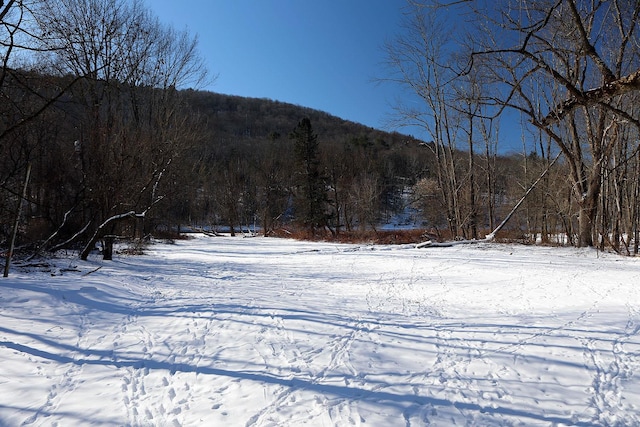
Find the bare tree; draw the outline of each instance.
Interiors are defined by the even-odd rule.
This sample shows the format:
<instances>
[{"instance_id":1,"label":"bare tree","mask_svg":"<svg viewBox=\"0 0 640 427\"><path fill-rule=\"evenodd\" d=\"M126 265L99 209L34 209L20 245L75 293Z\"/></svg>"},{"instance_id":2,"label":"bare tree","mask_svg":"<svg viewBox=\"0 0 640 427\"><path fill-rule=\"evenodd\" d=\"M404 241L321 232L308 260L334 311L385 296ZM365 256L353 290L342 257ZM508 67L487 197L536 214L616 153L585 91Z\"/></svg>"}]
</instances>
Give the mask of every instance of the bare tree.
<instances>
[{"instance_id":1,"label":"bare tree","mask_svg":"<svg viewBox=\"0 0 640 427\"><path fill-rule=\"evenodd\" d=\"M257 199L259 216L264 237L273 232L285 212L290 192L288 179L287 164L293 163L293 159L289 159L289 154L293 151L289 145L289 139L281 137L280 132L270 132L269 140L260 147L256 147L255 151L261 150L256 153L258 157L255 161L255 167L257 171L258 190Z\"/></svg>"},{"instance_id":2,"label":"bare tree","mask_svg":"<svg viewBox=\"0 0 640 427\"><path fill-rule=\"evenodd\" d=\"M81 172L82 216L93 235L82 254L84 259L101 234L113 232L118 223L140 215L159 201L160 182L168 168L173 166L193 134L191 125L185 117L177 114L182 95L176 89L187 84L199 85L206 77L206 70L197 52L197 39L160 24L139 0L54 0L44 3L36 12L42 35L43 60L60 75L85 76L73 92L72 101L76 106L64 106L75 118L74 129L69 133L75 142Z\"/></svg>"},{"instance_id":3,"label":"bare tree","mask_svg":"<svg viewBox=\"0 0 640 427\"><path fill-rule=\"evenodd\" d=\"M40 38L34 26L33 9L39 5L40 1L11 0L0 2L0 225L0 245L9 233L9 228L5 228L5 224L13 223L10 248L8 252L5 273L7 274L21 216L21 208L25 199L29 195L28 178L23 180L23 176L30 177L31 166L42 149L43 139L41 133L33 129L35 122L42 119L50 108L75 81L75 79L64 81L62 86L50 82L31 70L28 59L39 51Z\"/></svg>"},{"instance_id":4,"label":"bare tree","mask_svg":"<svg viewBox=\"0 0 640 427\"><path fill-rule=\"evenodd\" d=\"M472 11L482 17L487 26L482 32L477 32L478 44L470 57L471 67L481 67L500 89L494 101L499 105L516 109L528 117L531 123L549 136L563 154L570 171L571 186L579 208L578 246L592 246L596 235L596 218L603 179L603 168L619 143L618 129L623 126L640 127L640 120L630 108L629 96L640 89L640 60L638 49L640 37L637 26L640 5L637 1L616 0L608 2L545 1L518 0L483 3L485 8Z\"/></svg>"},{"instance_id":5,"label":"bare tree","mask_svg":"<svg viewBox=\"0 0 640 427\"><path fill-rule=\"evenodd\" d=\"M438 11L410 1L406 20L403 24L402 34L385 45L390 76L386 79L404 86L412 94L422 101L418 106L408 106L405 102L397 108L399 125L417 125L423 127L433 140L424 146L432 151L435 159L437 187L442 193L442 198L445 202L447 220L450 234L455 237L461 234L462 213L460 209L458 165L456 159L457 133L460 129L459 119L450 107L450 103L455 93L449 83L457 77L454 71L448 64L452 61L455 52L451 50L450 42L453 31L442 18Z\"/></svg>"},{"instance_id":6,"label":"bare tree","mask_svg":"<svg viewBox=\"0 0 640 427\"><path fill-rule=\"evenodd\" d=\"M451 136L456 128L449 109L455 107L447 93L447 88L467 76L482 76L482 82L491 97L481 97L483 104L497 113L483 116L489 118L498 117L506 108L513 109L526 117L531 125L547 135L564 157L564 163L570 171L570 183L574 199L579 208L577 242L581 246L592 246L597 235L597 216L600 209L607 209L607 204L600 203L606 167L622 141L623 135L637 134L640 124L633 100L640 88L640 36L637 23L640 16L640 2L629 0L596 1L556 0L506 0L474 2L468 1L447 2L435 0L426 2L408 1L410 7L420 19L404 29L408 34L396 40L389 50L392 64L400 71L398 81L408 86L426 102L426 108L404 116L418 118L432 115L424 123L434 136L434 147L438 148L443 136ZM442 39L444 19L453 14L466 21L458 28L449 25L446 39ZM617 160L620 164L630 161L634 152L617 153ZM452 213L459 212L458 199L447 209ZM450 61L453 53L467 61ZM470 121L464 128L468 135L473 131ZM449 192L456 190L458 185L443 186ZM452 177L452 169L440 168ZM457 64L465 64L462 68L455 68Z\"/></svg>"}]
</instances>

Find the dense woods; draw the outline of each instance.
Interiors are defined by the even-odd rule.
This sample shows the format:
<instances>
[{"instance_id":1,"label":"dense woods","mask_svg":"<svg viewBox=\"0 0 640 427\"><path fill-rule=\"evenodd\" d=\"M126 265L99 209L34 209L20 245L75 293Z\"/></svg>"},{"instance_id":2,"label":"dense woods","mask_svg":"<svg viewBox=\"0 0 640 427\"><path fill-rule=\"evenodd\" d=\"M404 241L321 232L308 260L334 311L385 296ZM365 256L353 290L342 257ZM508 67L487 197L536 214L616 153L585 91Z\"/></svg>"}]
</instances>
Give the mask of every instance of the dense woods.
<instances>
[{"instance_id":1,"label":"dense woods","mask_svg":"<svg viewBox=\"0 0 640 427\"><path fill-rule=\"evenodd\" d=\"M0 246L5 254L14 242L27 254L75 246L85 258L107 235L133 239L171 233L186 227L229 230L232 234L249 229L268 235L305 230L309 236L328 238L412 226L440 239L477 239L492 231L536 180L540 180L498 238L605 246L626 254L638 254L640 212L640 172L639 119L637 2L507 2L518 7L499 12L478 8L468 12L486 16L487 38L475 37L477 44L454 46L439 15L446 6L413 8L402 37L387 46L393 80L414 89L423 103L419 110L399 109L404 122L420 123L432 138L424 142L405 135L373 129L307 108L266 99L245 98L192 89L208 78L197 51L197 39L161 25L139 1L111 0L58 0L45 2L23 1L1 2L0 137ZM509 108L519 111L527 120L520 154L499 148L500 113Z\"/></svg>"}]
</instances>

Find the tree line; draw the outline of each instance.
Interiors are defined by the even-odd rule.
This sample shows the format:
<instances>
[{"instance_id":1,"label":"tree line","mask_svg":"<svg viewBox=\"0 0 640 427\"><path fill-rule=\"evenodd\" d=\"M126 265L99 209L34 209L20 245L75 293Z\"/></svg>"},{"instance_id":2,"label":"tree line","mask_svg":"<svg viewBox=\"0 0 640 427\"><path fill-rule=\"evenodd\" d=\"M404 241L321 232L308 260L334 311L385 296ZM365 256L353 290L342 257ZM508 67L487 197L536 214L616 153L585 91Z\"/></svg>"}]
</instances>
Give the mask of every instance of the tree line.
<instances>
[{"instance_id":1,"label":"tree line","mask_svg":"<svg viewBox=\"0 0 640 427\"><path fill-rule=\"evenodd\" d=\"M398 106L399 120L422 125L432 136L438 164L438 187L447 188L446 207L452 230L460 229L461 221L469 223L474 237L479 204L483 196L476 191L475 153L483 150L488 158L495 148L492 141L506 112L514 112L522 119L522 132L536 157L525 163L526 175L542 163L546 169L558 159L562 172L555 176L566 185L557 187L547 177L541 189L542 218L528 218L546 236L557 230L555 223L559 220L569 242L581 246L606 246L621 252L637 254L639 236L640 132L640 36L638 28L640 3L634 0L591 1L573 0L514 0L453 2L433 0L407 2L403 32L386 46L390 79L406 87L419 100L418 107ZM466 145L468 167L460 172L460 161L454 161L454 149ZM470 206L467 216L458 213L461 202ZM487 183L492 180L491 165L485 163ZM452 189L466 187L465 201ZM490 201L488 209L492 218L493 206Z\"/></svg>"},{"instance_id":2,"label":"tree line","mask_svg":"<svg viewBox=\"0 0 640 427\"><path fill-rule=\"evenodd\" d=\"M386 47L394 81L410 86L423 102L418 109L399 108L400 120L419 122L431 136L430 142L372 129L316 111L271 100L234 97L193 89L208 78L194 37L161 24L141 2L121 0L60 0L43 2L14 0L0 4L2 63L0 73L0 246L7 253L13 240L33 254L75 246L84 258L105 236L140 237L175 231L185 226L227 229L233 233L254 225L265 235L298 228L312 236L333 237L364 230L377 231L381 225L411 213L416 224L440 239L475 239L493 230L534 182L538 182L502 235L527 241L538 238L548 242L562 234L569 244L607 246L624 253L637 253L640 183L636 92L633 88L637 45L633 2L608 2L619 8L608 14L582 6L573 12L574 2L519 2L521 14L494 13L477 5L471 12L491 17L490 24L521 37L465 38L483 44L459 46L441 14L451 5L411 3L404 33ZM521 111L538 132L523 130L523 150L517 154L506 154L499 148L500 114L506 107ZM620 39L596 38L610 15L624 42L615 52L608 44ZM498 41L516 44L510 49L497 45Z\"/></svg>"}]
</instances>

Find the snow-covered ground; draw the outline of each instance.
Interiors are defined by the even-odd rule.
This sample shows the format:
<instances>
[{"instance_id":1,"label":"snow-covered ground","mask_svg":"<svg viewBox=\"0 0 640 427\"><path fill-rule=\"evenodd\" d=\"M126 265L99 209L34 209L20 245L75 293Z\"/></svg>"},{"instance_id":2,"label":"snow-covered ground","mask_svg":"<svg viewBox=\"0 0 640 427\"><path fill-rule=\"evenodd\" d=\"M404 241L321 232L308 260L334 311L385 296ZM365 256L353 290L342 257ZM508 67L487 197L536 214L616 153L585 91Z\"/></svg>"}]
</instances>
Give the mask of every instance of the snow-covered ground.
<instances>
[{"instance_id":1,"label":"snow-covered ground","mask_svg":"<svg viewBox=\"0 0 640 427\"><path fill-rule=\"evenodd\" d=\"M98 425L163 426L453 426L615 426L640 425L640 260L599 253L594 250L485 244L423 249L406 246L356 246L262 238L199 237L191 240L150 246L146 256L116 256L114 261L57 259L54 271L25 273L14 267L10 278L0 280L0 426L73 426Z\"/></svg>"}]
</instances>

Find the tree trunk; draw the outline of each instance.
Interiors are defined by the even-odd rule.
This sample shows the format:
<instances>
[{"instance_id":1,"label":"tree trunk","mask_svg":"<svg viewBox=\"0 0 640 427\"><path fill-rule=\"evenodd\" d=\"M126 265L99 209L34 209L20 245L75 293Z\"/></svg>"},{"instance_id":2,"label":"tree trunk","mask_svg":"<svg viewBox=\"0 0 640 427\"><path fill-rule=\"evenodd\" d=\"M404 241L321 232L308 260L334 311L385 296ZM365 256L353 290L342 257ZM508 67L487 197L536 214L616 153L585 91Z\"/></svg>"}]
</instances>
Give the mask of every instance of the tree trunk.
<instances>
[{"instance_id":1,"label":"tree trunk","mask_svg":"<svg viewBox=\"0 0 640 427\"><path fill-rule=\"evenodd\" d=\"M26 175L23 188L22 196L19 200L14 225L13 227L9 249L6 255L6 259L3 277L8 277L10 267L11 259L13 255L15 244L20 218L22 211L23 201L26 199L28 186L30 178L31 170L31 163L29 163L27 167Z\"/></svg>"},{"instance_id":2,"label":"tree trunk","mask_svg":"<svg viewBox=\"0 0 640 427\"><path fill-rule=\"evenodd\" d=\"M594 246L594 236L596 229L596 217L598 210L598 200L600 192L600 182L595 183L592 179L586 193L578 203L579 208L578 219L578 236L577 247L589 247Z\"/></svg>"},{"instance_id":3,"label":"tree trunk","mask_svg":"<svg viewBox=\"0 0 640 427\"><path fill-rule=\"evenodd\" d=\"M579 220L578 247L588 247L593 246L593 238L592 234L593 224L593 220L588 213L588 209L584 208L581 208Z\"/></svg>"},{"instance_id":4,"label":"tree trunk","mask_svg":"<svg viewBox=\"0 0 640 427\"><path fill-rule=\"evenodd\" d=\"M634 184L633 197L632 222L633 236L634 243L633 250L634 255L638 255L640 247L640 176L640 151L638 151L636 157L636 179Z\"/></svg>"},{"instance_id":5,"label":"tree trunk","mask_svg":"<svg viewBox=\"0 0 640 427\"><path fill-rule=\"evenodd\" d=\"M118 221L125 219L139 217L144 216L144 213L140 214L136 214L133 210L122 214L115 215L109 218L102 223L96 230L93 235L84 248L81 252L80 256L81 260L86 260L91 252L94 248L96 243L100 238L104 236L107 227Z\"/></svg>"},{"instance_id":6,"label":"tree trunk","mask_svg":"<svg viewBox=\"0 0 640 427\"><path fill-rule=\"evenodd\" d=\"M471 239L478 239L477 220L477 211L475 189L475 159L473 137L473 116L469 117L468 153L469 159L468 158L469 166L469 207L470 211L469 218L469 223L471 234Z\"/></svg>"}]
</instances>

